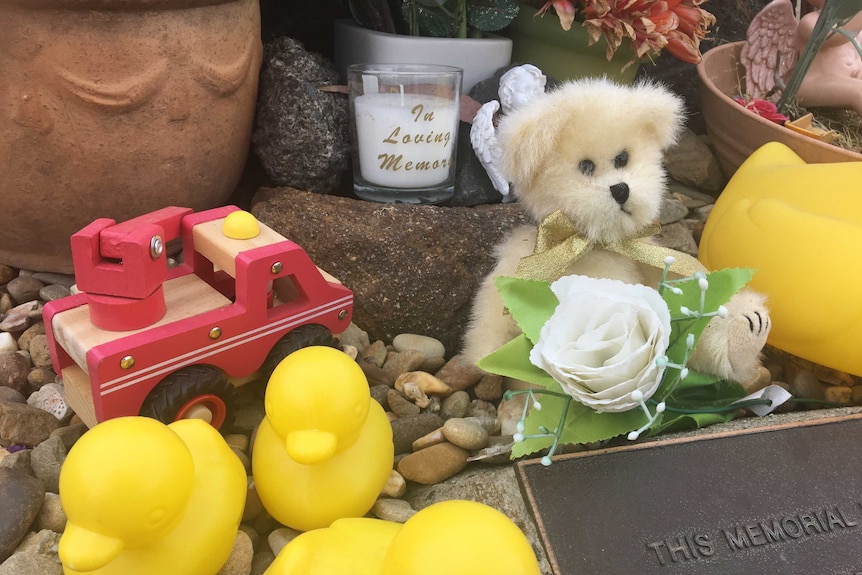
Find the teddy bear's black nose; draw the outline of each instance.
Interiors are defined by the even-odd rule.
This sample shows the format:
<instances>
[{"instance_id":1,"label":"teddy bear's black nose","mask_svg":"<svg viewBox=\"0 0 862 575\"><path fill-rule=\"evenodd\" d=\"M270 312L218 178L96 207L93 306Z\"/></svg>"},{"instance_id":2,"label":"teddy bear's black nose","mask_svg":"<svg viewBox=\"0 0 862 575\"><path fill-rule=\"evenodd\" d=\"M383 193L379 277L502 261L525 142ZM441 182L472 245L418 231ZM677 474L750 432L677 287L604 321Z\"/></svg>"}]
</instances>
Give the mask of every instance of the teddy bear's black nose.
<instances>
[{"instance_id":1,"label":"teddy bear's black nose","mask_svg":"<svg viewBox=\"0 0 862 575\"><path fill-rule=\"evenodd\" d=\"M610 186L610 190L613 197L618 204L623 205L627 200L629 196L629 188L627 184L623 182Z\"/></svg>"}]
</instances>

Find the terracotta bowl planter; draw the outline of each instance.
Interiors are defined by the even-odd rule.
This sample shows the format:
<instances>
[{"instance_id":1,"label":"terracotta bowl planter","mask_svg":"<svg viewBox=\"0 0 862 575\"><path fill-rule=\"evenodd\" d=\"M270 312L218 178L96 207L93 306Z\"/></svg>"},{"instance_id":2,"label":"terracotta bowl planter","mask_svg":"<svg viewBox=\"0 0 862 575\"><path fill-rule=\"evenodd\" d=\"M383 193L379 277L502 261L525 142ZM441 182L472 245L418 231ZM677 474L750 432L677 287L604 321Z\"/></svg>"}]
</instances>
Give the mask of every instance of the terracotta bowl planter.
<instances>
[{"instance_id":1,"label":"terracotta bowl planter","mask_svg":"<svg viewBox=\"0 0 862 575\"><path fill-rule=\"evenodd\" d=\"M0 0L0 79L0 262L20 268L71 272L69 236L99 216L122 221L172 204L201 210L223 204L235 188L245 164L252 129L261 55L259 2L255 0Z\"/></svg>"},{"instance_id":2,"label":"terracotta bowl planter","mask_svg":"<svg viewBox=\"0 0 862 575\"><path fill-rule=\"evenodd\" d=\"M785 144L808 163L829 163L855 161L862 161L862 155L799 134L763 118L739 105L731 98L739 94L739 85L744 82L745 71L740 61L740 54L744 41L721 45L706 52L701 63L697 67L701 90L703 116L713 149L728 179L748 156L765 143L775 141Z\"/></svg>"}]
</instances>

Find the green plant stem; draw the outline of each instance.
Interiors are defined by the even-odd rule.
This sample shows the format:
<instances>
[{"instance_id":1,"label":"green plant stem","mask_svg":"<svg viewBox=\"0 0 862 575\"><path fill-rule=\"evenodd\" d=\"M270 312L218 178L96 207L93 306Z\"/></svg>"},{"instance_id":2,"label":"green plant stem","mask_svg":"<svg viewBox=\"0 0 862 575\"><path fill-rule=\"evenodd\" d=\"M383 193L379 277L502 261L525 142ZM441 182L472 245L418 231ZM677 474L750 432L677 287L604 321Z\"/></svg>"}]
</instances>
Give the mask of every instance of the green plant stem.
<instances>
[{"instance_id":1,"label":"green plant stem","mask_svg":"<svg viewBox=\"0 0 862 575\"><path fill-rule=\"evenodd\" d=\"M457 37L462 38L466 38L468 26L467 25L467 0L460 0L459 5L459 16Z\"/></svg>"}]
</instances>

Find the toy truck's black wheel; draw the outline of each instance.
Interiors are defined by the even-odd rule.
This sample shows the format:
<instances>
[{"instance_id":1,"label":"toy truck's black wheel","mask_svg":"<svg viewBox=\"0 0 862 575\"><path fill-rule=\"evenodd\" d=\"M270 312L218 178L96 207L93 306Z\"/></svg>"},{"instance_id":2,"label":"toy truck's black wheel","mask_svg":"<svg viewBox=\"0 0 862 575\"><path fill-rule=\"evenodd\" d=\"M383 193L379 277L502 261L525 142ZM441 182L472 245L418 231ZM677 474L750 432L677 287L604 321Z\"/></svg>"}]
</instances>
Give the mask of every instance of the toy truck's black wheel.
<instances>
[{"instance_id":1,"label":"toy truck's black wheel","mask_svg":"<svg viewBox=\"0 0 862 575\"><path fill-rule=\"evenodd\" d=\"M311 346L325 346L339 348L338 342L329 330L321 325L309 324L297 328L288 333L278 340L269 353L262 367L263 374L267 379L279 363L290 354L300 349Z\"/></svg>"},{"instance_id":2,"label":"toy truck's black wheel","mask_svg":"<svg viewBox=\"0 0 862 575\"><path fill-rule=\"evenodd\" d=\"M182 419L195 417L207 419L217 430L232 424L235 396L235 388L221 371L210 366L188 366L173 373L157 384L146 398L139 414L168 423Z\"/></svg>"}]
</instances>

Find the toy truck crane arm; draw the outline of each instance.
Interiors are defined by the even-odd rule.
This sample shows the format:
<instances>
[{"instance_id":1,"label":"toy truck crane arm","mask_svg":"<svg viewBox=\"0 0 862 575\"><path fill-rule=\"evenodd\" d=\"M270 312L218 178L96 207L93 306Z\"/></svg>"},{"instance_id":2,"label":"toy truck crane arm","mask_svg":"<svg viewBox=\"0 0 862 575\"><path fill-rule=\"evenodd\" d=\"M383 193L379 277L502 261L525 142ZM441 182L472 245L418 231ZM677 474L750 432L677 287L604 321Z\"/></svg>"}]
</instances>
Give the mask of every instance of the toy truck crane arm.
<instances>
[{"instance_id":1,"label":"toy truck crane arm","mask_svg":"<svg viewBox=\"0 0 862 575\"><path fill-rule=\"evenodd\" d=\"M122 331L142 328L159 320L166 312L163 285L168 273L164 244L180 236L182 219L193 211L188 208L168 207L119 224L106 218L96 220L71 237L71 247L78 288L88 294L92 323L98 327L112 331Z\"/></svg>"}]
</instances>

